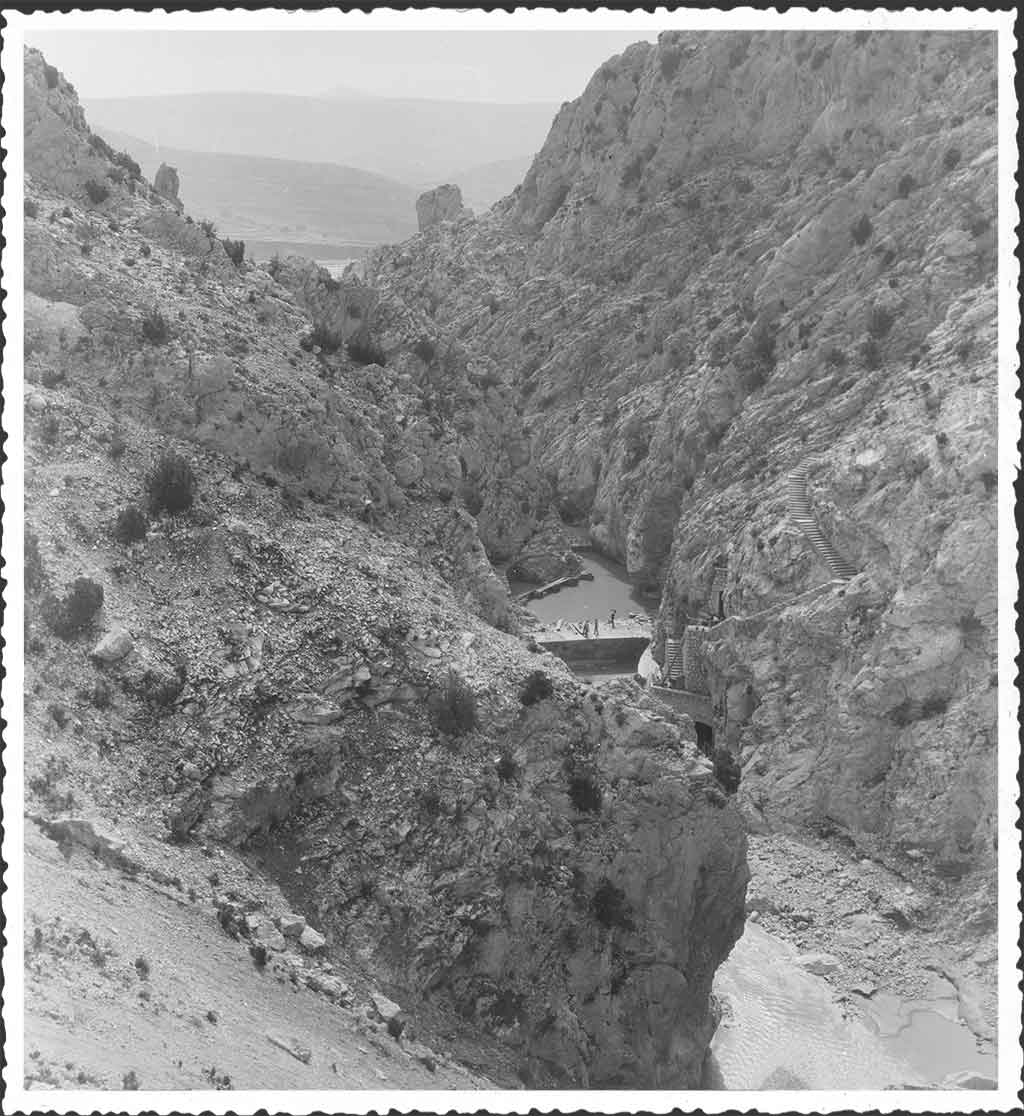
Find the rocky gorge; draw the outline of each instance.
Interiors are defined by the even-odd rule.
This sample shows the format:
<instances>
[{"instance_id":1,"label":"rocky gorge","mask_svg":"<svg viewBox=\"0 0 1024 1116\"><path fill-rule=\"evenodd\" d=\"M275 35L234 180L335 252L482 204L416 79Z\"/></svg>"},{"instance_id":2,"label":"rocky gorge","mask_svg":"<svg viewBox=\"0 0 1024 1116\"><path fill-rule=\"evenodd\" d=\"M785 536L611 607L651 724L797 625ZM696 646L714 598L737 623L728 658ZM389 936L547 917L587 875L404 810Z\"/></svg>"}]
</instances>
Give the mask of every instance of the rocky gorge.
<instances>
[{"instance_id":1,"label":"rocky gorge","mask_svg":"<svg viewBox=\"0 0 1024 1116\"><path fill-rule=\"evenodd\" d=\"M719 733L743 763L742 803L752 825L828 831L912 873L920 868L993 894L996 720L995 289L995 38L985 34L667 32L604 63L579 99L563 106L520 189L481 218L438 223L403 245L379 250L368 278L387 297L417 308L511 385L532 437L532 462L550 486L560 515L587 528L592 543L662 594L654 653L688 624L704 625L702 659ZM790 488L795 472L805 478L810 513L851 577L839 582L794 519ZM727 622L707 627L720 606Z\"/></svg>"},{"instance_id":2,"label":"rocky gorge","mask_svg":"<svg viewBox=\"0 0 1024 1116\"><path fill-rule=\"evenodd\" d=\"M190 1088L280 1080L288 1066L312 1087L376 1078L411 1087L478 1084L698 1086L715 1022L711 978L742 930L747 873L743 821L695 744L693 725L629 687L588 688L529 638L491 560L515 555L550 513L551 487L534 464L514 389L453 339L428 335L424 316L353 277L340 280L297 258L256 267L211 225L188 214L188 181L170 199L89 130L72 85L35 50L25 53L26 696L27 931L31 986L26 1018L29 1085ZM296 1029L253 1036L216 970L183 985L192 950L220 957L226 950L255 968L245 994ZM55 910L43 895L63 893L64 879L90 881ZM334 1052L323 1047L323 1013L333 1013ZM68 860L67 877L54 866L53 846ZM304 1015L278 1001L300 993ZM89 1025L67 1005L89 1003ZM133 964L125 942L146 943Z\"/></svg>"},{"instance_id":3,"label":"rocky gorge","mask_svg":"<svg viewBox=\"0 0 1024 1116\"><path fill-rule=\"evenodd\" d=\"M268 986L301 987L369 1042L384 1071L511 1086L696 1088L707 1081L707 1053L722 1010L711 983L751 917L853 986L914 991L931 965L953 973L979 1033L991 1036L995 957L995 204L994 37L986 33L667 32L608 61L556 118L521 187L478 217L450 184L420 198L418 235L338 277L294 256L256 266L188 206L188 180L153 184L91 133L72 86L36 50L26 53L25 373L26 377L26 798L34 830L78 856L97 856L97 826L117 833L102 869L189 891L188 924L251 953ZM580 534L659 601L652 651L667 672L667 641L697 630L701 679L718 744L735 758L738 787L698 747L694 719L627 679L588 685L536 643L506 578L543 582L577 570ZM169 455L186 462L194 490L182 509L153 503L153 479ZM69 632L76 577L102 586L95 614ZM190 1077L152 1054L151 1071L171 1088ZM800 524L808 508L824 544Z\"/></svg>"}]
</instances>

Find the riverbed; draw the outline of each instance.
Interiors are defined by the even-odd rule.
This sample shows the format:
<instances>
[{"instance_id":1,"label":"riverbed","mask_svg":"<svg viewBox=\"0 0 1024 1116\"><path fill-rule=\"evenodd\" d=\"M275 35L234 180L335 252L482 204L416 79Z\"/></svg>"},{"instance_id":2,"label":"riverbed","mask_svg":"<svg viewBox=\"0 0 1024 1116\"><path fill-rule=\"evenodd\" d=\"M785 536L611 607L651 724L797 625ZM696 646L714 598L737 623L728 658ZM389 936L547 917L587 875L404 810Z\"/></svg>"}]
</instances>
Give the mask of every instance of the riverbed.
<instances>
[{"instance_id":1,"label":"riverbed","mask_svg":"<svg viewBox=\"0 0 1024 1116\"><path fill-rule=\"evenodd\" d=\"M881 991L854 1003L837 995L824 979L807 972L797 964L797 951L756 924L747 923L743 936L715 975L714 992L722 1008L722 1020L712 1042L706 1084L708 1088L738 1090L798 1089L877 1089L934 1087L951 1073L967 1070L995 1078L996 1058L992 1051L983 1049L957 1015L955 989L938 979L923 999L907 1001Z\"/></svg>"}]
</instances>

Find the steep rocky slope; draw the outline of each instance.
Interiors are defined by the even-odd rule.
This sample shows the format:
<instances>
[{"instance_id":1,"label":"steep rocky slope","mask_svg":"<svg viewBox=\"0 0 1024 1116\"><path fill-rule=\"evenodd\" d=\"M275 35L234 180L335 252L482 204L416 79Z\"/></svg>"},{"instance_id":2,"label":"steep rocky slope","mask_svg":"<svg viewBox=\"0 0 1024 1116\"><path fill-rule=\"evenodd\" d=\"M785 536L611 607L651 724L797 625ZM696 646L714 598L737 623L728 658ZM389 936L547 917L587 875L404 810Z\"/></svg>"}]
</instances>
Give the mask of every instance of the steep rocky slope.
<instances>
[{"instance_id":1,"label":"steep rocky slope","mask_svg":"<svg viewBox=\"0 0 1024 1116\"><path fill-rule=\"evenodd\" d=\"M443 1065L445 1083L472 1081L419 1042L450 1045L499 1083L696 1086L715 1022L709 995L714 970L741 932L747 873L741 818L697 749L692 722L651 705L634 686L592 690L516 633L516 613L484 552L513 555L548 511L549 486L536 468L511 385L455 339L429 337L420 311L297 260L247 265L230 241L222 241L152 190L131 162L92 137L72 89L38 52L26 52L26 800L32 829L49 836L94 885L65 932L39 891L55 871L35 839L27 902L38 1085L66 1082L64 1050L73 1042L75 1073L92 1074L99 1054L60 1011L48 1017L44 1003L64 997L68 966L116 955L115 977L78 988L116 1045L130 1040L112 1017L127 996L135 1010L189 1019L199 998L179 994L191 949L171 939L200 942L224 933L261 977L302 986L346 1012L348 1080L365 1082L389 1055L360 1063L357 1033L392 1050L400 1068L390 1080L419 1085ZM127 877L175 892L160 898L154 943L162 977L178 968L148 1010L119 949L108 950L109 879L95 877L90 854ZM171 1064L196 1046L172 1028L170 1047L149 1048L139 1078L187 1085L203 1067ZM312 1007L263 1081L279 1080L325 1007ZM243 1023L220 1032L205 1029L216 1069ZM323 1085L326 1061L293 1082ZM250 1050L240 1051L237 1075L251 1072ZM372 997L381 986L406 1010ZM311 931L295 942L296 912Z\"/></svg>"},{"instance_id":2,"label":"steep rocky slope","mask_svg":"<svg viewBox=\"0 0 1024 1116\"><path fill-rule=\"evenodd\" d=\"M656 46L639 43L601 67L579 99L563 107L521 187L483 219L442 224L374 258L368 276L383 296L432 315L435 331L494 364L522 410L537 467L553 487L563 516L586 523L595 543L663 594L656 645L723 609L731 618L703 634L702 669L715 711L715 729L742 758L741 795L753 824L809 826L841 837L913 874L938 875L991 891L994 842L996 721L995 654L996 177L995 40L989 33L850 32L664 33ZM807 502L794 497L790 472L806 469ZM836 584L825 555L854 579ZM821 534L815 543L798 517L807 514Z\"/></svg>"}]
</instances>

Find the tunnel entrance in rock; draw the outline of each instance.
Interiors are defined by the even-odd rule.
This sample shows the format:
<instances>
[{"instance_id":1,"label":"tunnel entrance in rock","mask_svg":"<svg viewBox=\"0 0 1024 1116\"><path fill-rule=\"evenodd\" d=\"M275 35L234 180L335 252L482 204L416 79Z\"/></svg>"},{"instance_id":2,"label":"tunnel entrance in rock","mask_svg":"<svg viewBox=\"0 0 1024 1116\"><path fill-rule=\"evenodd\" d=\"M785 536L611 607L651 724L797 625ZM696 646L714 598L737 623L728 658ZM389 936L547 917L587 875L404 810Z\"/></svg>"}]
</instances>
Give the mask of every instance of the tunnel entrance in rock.
<instances>
[{"instance_id":1,"label":"tunnel entrance in rock","mask_svg":"<svg viewBox=\"0 0 1024 1116\"><path fill-rule=\"evenodd\" d=\"M697 745L702 754L710 758L713 752L714 742L714 735L712 726L704 722L696 721L695 725L697 740Z\"/></svg>"}]
</instances>

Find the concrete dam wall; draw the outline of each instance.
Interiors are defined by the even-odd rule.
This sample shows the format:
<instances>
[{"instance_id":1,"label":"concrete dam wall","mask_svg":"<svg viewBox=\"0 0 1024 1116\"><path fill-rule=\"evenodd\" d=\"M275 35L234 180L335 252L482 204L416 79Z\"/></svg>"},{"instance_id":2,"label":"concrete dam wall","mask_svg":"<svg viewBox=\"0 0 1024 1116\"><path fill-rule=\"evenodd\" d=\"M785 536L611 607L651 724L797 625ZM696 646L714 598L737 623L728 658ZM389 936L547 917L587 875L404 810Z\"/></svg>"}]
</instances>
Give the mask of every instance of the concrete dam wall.
<instances>
[{"instance_id":1,"label":"concrete dam wall","mask_svg":"<svg viewBox=\"0 0 1024 1116\"><path fill-rule=\"evenodd\" d=\"M636 667L640 657L650 641L647 636L623 636L592 639L541 640L539 645L557 655L575 670L595 669L619 665Z\"/></svg>"}]
</instances>

